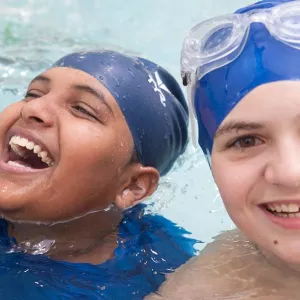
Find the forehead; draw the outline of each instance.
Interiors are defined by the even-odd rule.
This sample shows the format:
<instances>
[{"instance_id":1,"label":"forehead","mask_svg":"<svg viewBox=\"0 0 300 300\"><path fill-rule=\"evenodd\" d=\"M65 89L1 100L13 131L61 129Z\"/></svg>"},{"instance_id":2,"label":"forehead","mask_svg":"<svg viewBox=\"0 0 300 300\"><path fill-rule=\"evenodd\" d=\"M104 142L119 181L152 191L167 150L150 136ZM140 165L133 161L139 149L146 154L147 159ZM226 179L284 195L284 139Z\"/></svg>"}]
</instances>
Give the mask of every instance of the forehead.
<instances>
[{"instance_id":1,"label":"forehead","mask_svg":"<svg viewBox=\"0 0 300 300\"><path fill-rule=\"evenodd\" d=\"M105 89L105 87L95 78L89 74L80 70L69 67L54 67L49 69L42 73L38 76L36 78L42 77L46 77L50 79L51 83L60 83L60 85L86 84L88 83L90 85L97 88L101 89ZM46 79L44 82L47 83Z\"/></svg>"},{"instance_id":2,"label":"forehead","mask_svg":"<svg viewBox=\"0 0 300 300\"><path fill-rule=\"evenodd\" d=\"M28 87L37 88L45 88L48 92L51 90L65 91L63 92L70 94L81 92L97 98L113 113L117 116L118 115L123 116L120 108L116 100L105 86L95 78L86 72L68 67L54 67L42 73L33 79Z\"/></svg>"},{"instance_id":3,"label":"forehead","mask_svg":"<svg viewBox=\"0 0 300 300\"><path fill-rule=\"evenodd\" d=\"M300 113L300 81L278 81L259 86L253 90L243 98L241 100L227 116L226 120L236 119L243 120L259 121L264 119L269 120L287 117L291 117Z\"/></svg>"},{"instance_id":4,"label":"forehead","mask_svg":"<svg viewBox=\"0 0 300 300\"><path fill-rule=\"evenodd\" d=\"M118 103L107 88L95 78L86 72L68 67L54 67L42 73L33 79L27 89L40 89L42 92L47 94L53 90L66 98L76 99L76 95L80 95L84 94L88 97L83 96L83 99L90 100L88 103L95 107L95 103L101 103L101 107L105 107L107 112L112 116L114 126L121 126L126 131L125 135L130 137L132 141L132 135L122 111ZM101 113L106 116L104 112Z\"/></svg>"}]
</instances>

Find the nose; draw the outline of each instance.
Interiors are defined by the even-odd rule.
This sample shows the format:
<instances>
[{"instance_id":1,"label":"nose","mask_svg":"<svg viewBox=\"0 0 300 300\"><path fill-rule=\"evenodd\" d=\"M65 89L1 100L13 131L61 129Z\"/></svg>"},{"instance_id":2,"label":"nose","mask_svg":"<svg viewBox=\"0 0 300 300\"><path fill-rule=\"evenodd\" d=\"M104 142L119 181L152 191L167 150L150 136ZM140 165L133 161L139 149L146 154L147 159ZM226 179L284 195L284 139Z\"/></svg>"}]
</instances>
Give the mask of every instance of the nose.
<instances>
[{"instance_id":1,"label":"nose","mask_svg":"<svg viewBox=\"0 0 300 300\"><path fill-rule=\"evenodd\" d=\"M276 150L270 156L267 165L265 169L265 180L269 183L275 185L282 186L288 188L300 188L300 143L299 139L295 140L288 141L285 145L281 145L281 148Z\"/></svg>"},{"instance_id":2,"label":"nose","mask_svg":"<svg viewBox=\"0 0 300 300\"><path fill-rule=\"evenodd\" d=\"M44 97L37 98L29 101L25 103L21 110L21 118L27 123L38 125L45 127L50 127L54 125L55 121L55 115L54 111L51 106L52 106L51 100L45 98L49 98L46 96L42 96Z\"/></svg>"}]
</instances>

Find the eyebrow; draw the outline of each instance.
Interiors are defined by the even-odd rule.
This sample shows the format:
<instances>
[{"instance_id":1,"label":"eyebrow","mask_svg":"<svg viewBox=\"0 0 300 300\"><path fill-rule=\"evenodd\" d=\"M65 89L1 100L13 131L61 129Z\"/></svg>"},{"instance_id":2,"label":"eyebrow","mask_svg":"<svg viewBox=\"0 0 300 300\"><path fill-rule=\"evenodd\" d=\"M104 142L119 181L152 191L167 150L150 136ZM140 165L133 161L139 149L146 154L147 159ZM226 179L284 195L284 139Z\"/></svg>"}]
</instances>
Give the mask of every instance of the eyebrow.
<instances>
[{"instance_id":1,"label":"eyebrow","mask_svg":"<svg viewBox=\"0 0 300 300\"><path fill-rule=\"evenodd\" d=\"M48 83L51 82L50 78L47 77L43 75L39 75L35 77L30 83L31 84L36 81L43 81Z\"/></svg>"},{"instance_id":2,"label":"eyebrow","mask_svg":"<svg viewBox=\"0 0 300 300\"><path fill-rule=\"evenodd\" d=\"M94 96L100 100L102 104L104 104L113 115L114 115L113 111L111 107L108 103L104 95L99 91L97 91L91 87L87 85L73 85L72 88L85 92L86 92Z\"/></svg>"},{"instance_id":3,"label":"eyebrow","mask_svg":"<svg viewBox=\"0 0 300 300\"><path fill-rule=\"evenodd\" d=\"M222 135L231 133L233 131L244 130L248 131L260 129L264 128L265 126L259 123L252 122L234 121L228 121L230 122L225 122L224 125L220 126L218 130L217 130L215 134L215 138Z\"/></svg>"},{"instance_id":4,"label":"eyebrow","mask_svg":"<svg viewBox=\"0 0 300 300\"><path fill-rule=\"evenodd\" d=\"M101 92L97 91L94 89L87 85L73 85L72 88L91 94L97 98L107 107L110 112L114 115L113 111L111 107L108 103L105 97ZM30 84L30 86L33 82L37 81L41 81L49 83L51 82L51 79L43 75L39 75L33 79Z\"/></svg>"}]
</instances>

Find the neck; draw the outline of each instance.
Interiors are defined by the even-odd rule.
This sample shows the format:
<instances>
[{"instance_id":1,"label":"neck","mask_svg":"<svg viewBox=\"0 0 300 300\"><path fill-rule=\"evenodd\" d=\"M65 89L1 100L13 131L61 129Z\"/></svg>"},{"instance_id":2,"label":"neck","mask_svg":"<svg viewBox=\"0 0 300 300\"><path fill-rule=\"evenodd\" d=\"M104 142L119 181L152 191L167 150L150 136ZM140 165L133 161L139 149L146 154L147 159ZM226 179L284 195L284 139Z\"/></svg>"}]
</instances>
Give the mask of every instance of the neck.
<instances>
[{"instance_id":1,"label":"neck","mask_svg":"<svg viewBox=\"0 0 300 300\"><path fill-rule=\"evenodd\" d=\"M121 213L115 209L108 211L102 211L90 214L78 219L64 223L57 223L53 225L33 224L13 222L9 222L8 231L9 236L15 238L20 248L24 251L31 254L45 254L53 259L73 262L77 262L99 264L113 257L113 252L116 246L117 238L117 227L121 219Z\"/></svg>"}]
</instances>

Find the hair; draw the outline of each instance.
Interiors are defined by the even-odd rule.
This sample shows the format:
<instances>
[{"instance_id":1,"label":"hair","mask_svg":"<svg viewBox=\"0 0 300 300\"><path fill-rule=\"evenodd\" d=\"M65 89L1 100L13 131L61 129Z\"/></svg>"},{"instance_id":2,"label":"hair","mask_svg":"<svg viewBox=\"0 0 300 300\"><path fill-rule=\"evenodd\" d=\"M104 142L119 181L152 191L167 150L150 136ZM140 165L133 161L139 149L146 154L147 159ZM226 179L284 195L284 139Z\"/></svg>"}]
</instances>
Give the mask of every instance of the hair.
<instances>
[{"instance_id":1,"label":"hair","mask_svg":"<svg viewBox=\"0 0 300 300\"><path fill-rule=\"evenodd\" d=\"M135 146L132 151L131 160L130 158L129 164L141 163L140 158L139 160L139 156L135 148Z\"/></svg>"}]
</instances>

